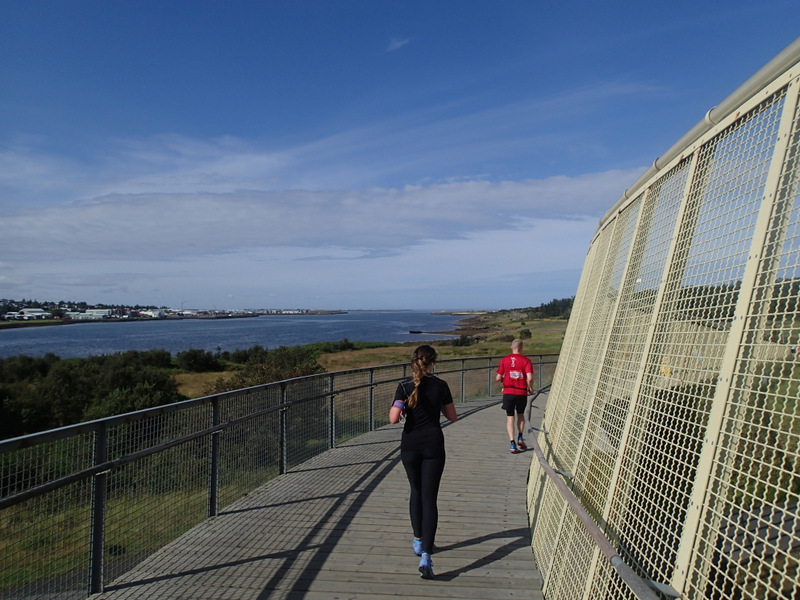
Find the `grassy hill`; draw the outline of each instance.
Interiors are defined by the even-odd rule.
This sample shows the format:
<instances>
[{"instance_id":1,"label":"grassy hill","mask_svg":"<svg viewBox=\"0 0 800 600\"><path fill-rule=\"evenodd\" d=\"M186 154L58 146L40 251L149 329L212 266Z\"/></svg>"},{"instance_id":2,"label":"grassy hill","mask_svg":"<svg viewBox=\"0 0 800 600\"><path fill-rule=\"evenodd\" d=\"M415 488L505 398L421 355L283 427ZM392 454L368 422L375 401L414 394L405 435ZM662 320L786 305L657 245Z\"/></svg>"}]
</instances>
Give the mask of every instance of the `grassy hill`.
<instances>
[{"instance_id":1,"label":"grassy hill","mask_svg":"<svg viewBox=\"0 0 800 600\"><path fill-rule=\"evenodd\" d=\"M476 313L465 317L458 329L442 333L461 336L455 345L449 340L435 341L430 343L438 352L440 359L500 355L510 352L510 342L515 338L524 338L526 354L559 354L567 323L567 319L529 319L528 313L523 310L508 310L499 312ZM328 372L371 366L409 362L411 353L420 342L414 342L385 347L346 351L321 355L318 360Z\"/></svg>"},{"instance_id":2,"label":"grassy hill","mask_svg":"<svg viewBox=\"0 0 800 600\"><path fill-rule=\"evenodd\" d=\"M524 352L529 355L556 354L560 352L567 323L567 319L549 318L532 318L528 308L500 311L465 314L458 328L452 331L426 332L460 336L454 340L448 339L429 342L438 352L440 359L504 355L510 351L510 342L517 337L523 338L525 343ZM368 347L332 352L322 352L316 360L327 372L331 372L408 362L412 351L420 342L409 343L363 344ZM213 373L177 373L173 375L181 393L189 397L199 397L209 393L209 385L220 378L232 377L233 372Z\"/></svg>"}]
</instances>

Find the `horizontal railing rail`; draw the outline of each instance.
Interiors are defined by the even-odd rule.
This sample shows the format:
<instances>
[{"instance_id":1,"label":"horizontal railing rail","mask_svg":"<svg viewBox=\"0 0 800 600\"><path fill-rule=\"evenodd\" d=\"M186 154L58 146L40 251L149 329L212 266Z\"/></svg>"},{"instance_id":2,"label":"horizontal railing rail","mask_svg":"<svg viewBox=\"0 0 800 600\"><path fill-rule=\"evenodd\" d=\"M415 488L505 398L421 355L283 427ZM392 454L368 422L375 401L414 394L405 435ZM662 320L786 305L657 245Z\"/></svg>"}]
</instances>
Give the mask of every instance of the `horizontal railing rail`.
<instances>
[{"instance_id":1,"label":"horizontal railing rail","mask_svg":"<svg viewBox=\"0 0 800 600\"><path fill-rule=\"evenodd\" d=\"M78 598L103 591L104 585L209 516L262 484L344 441L388 424L388 409L398 382L409 376L409 365L386 365L289 379L0 441L0 595L23 599L50 594ZM492 396L500 388L494 377L500 356L439 360L436 374L448 383L457 402ZM550 382L559 355L531 356L541 384Z\"/></svg>"}]
</instances>

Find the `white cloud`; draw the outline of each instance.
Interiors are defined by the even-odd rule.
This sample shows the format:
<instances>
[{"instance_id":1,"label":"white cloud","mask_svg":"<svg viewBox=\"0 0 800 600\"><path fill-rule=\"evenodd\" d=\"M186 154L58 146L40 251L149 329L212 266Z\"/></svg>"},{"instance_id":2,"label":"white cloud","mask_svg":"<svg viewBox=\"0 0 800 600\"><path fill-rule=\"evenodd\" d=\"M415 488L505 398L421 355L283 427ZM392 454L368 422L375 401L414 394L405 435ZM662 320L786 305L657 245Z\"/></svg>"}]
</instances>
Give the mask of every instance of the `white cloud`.
<instances>
[{"instance_id":1,"label":"white cloud","mask_svg":"<svg viewBox=\"0 0 800 600\"><path fill-rule=\"evenodd\" d=\"M508 287L523 294L544 277L567 288L583 264L566 245L590 236L597 222L644 169L635 169L518 180L497 170L537 171L525 162L533 151L545 156L597 150L550 128L550 124L586 110L587 100L630 95L636 90L622 84L609 86L483 110L476 103L419 110L289 145L227 137L198 139L177 135L161 135L139 140L121 140L67 159L46 150L46 140L30 138L4 147L0 162L0 252L6 263L0 272L9 297L71 298L95 301L166 303L172 295L195 295L198 303L259 305L258 299L275 293L275 304L299 305L324 293L331 307L355 306L354 298L371 298L385 306L419 306L426 289L443 300L432 305L452 305L445 298L494 298L493 288ZM527 272L501 274L494 267L517 242L534 263ZM421 254L437 266L424 273L416 261ZM562 234L541 247L533 246L556 230Z\"/></svg>"},{"instance_id":2,"label":"white cloud","mask_svg":"<svg viewBox=\"0 0 800 600\"><path fill-rule=\"evenodd\" d=\"M397 251L427 240L459 239L483 231L508 231L522 228L537 218L553 218L566 221L601 217L636 176L636 170L518 182L474 181L390 189L343 191L243 191L220 194L116 194L58 206L30 209L0 221L0 252L9 263L86 259L96 256L125 261L134 257L151 260L178 259L240 251L244 249L288 247L318 248L337 247L365 256Z\"/></svg>"},{"instance_id":3,"label":"white cloud","mask_svg":"<svg viewBox=\"0 0 800 600\"><path fill-rule=\"evenodd\" d=\"M469 233L457 239L424 239L388 254L364 256L358 249L338 247L257 247L222 253L176 259L170 256L148 259L132 256L124 260L97 255L93 257L30 263L20 270L22 276L13 289L30 298L29 289L39 290L35 297L65 299L101 298L105 302L175 304L186 300L190 305L228 307L299 306L329 308L496 308L533 305L574 294L585 253L597 220L585 218L570 220L530 219L516 228Z\"/></svg>"},{"instance_id":4,"label":"white cloud","mask_svg":"<svg viewBox=\"0 0 800 600\"><path fill-rule=\"evenodd\" d=\"M387 52L391 52L395 51L404 46L408 44L412 41L411 38L403 38L393 37L390 41L386 49Z\"/></svg>"},{"instance_id":5,"label":"white cloud","mask_svg":"<svg viewBox=\"0 0 800 600\"><path fill-rule=\"evenodd\" d=\"M508 179L508 172L535 174L559 172L551 163L539 169L538 163L557 161L579 173L581 157L602 155L606 150L590 129L564 130L563 124L599 114L601 105L654 93L653 89L621 81L487 107L480 97L430 105L373 121L365 119L322 136L303 138L282 145L272 140L245 140L229 136L199 139L175 134L157 135L142 139L113 140L102 146L84 145L69 158L52 152L43 138L25 138L0 149L0 206L13 210L20 204L41 204L121 194L227 193L243 189L280 191L299 190L363 189L369 187L393 188L422 181L444 181L465 177L472 180L481 172L490 180Z\"/></svg>"},{"instance_id":6,"label":"white cloud","mask_svg":"<svg viewBox=\"0 0 800 600\"><path fill-rule=\"evenodd\" d=\"M585 253L600 216L618 199L618 192L631 182L636 173L614 172L577 177L500 183L473 181L386 190L253 192L222 194L122 194L26 212L0 221L0 252L5 260L4 276L10 297L69 298L125 303L174 304L176 294L195 304L237 307L270 305L337 307L496 307L533 304L573 294Z\"/></svg>"}]
</instances>

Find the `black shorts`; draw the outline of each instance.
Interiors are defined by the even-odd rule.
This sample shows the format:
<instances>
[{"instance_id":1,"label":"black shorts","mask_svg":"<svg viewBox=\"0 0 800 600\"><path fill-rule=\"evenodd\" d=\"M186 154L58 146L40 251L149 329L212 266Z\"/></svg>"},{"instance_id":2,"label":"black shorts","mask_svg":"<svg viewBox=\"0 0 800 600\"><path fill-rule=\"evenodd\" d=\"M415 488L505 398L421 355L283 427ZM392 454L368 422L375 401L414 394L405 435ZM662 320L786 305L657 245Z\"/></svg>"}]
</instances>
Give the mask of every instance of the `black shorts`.
<instances>
[{"instance_id":1,"label":"black shorts","mask_svg":"<svg viewBox=\"0 0 800 600\"><path fill-rule=\"evenodd\" d=\"M527 394L503 394L502 406L508 416L514 416L514 413L519 414L523 413L527 404Z\"/></svg>"}]
</instances>

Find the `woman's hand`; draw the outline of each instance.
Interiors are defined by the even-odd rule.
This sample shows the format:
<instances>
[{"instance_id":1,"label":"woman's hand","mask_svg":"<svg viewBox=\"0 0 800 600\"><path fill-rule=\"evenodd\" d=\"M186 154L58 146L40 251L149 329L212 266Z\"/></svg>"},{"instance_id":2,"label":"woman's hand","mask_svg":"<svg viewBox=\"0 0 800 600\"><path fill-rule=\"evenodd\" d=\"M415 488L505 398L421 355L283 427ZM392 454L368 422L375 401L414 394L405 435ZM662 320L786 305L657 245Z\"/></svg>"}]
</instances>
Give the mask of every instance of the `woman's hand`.
<instances>
[{"instance_id":1,"label":"woman's hand","mask_svg":"<svg viewBox=\"0 0 800 600\"><path fill-rule=\"evenodd\" d=\"M442 406L442 414L451 422L456 422L458 417L454 403L450 403Z\"/></svg>"}]
</instances>

